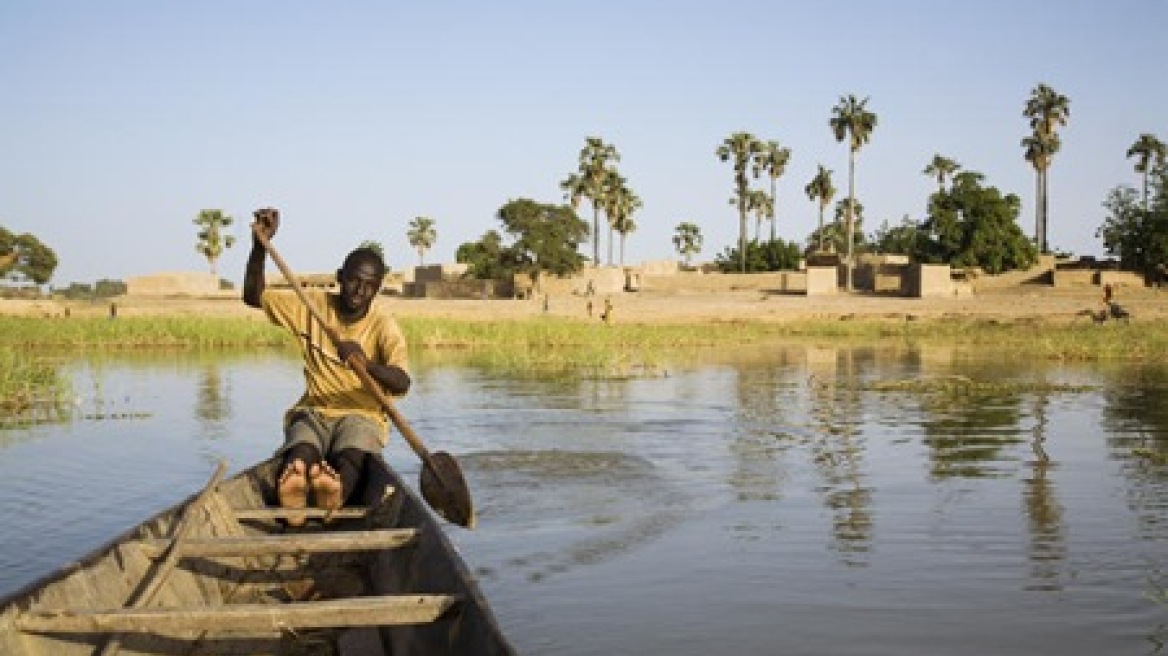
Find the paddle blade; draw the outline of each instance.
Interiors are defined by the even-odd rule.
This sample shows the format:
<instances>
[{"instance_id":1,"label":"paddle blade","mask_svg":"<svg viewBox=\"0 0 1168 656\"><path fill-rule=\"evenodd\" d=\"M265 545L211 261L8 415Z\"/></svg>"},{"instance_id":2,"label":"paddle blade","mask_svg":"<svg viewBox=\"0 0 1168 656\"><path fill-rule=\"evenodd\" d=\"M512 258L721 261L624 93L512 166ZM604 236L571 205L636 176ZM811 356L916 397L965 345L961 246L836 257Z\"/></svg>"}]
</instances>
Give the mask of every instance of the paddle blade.
<instances>
[{"instance_id":1,"label":"paddle blade","mask_svg":"<svg viewBox=\"0 0 1168 656\"><path fill-rule=\"evenodd\" d=\"M420 476L420 487L423 498L438 514L451 523L468 528L474 528L475 516L470 493L460 467L454 457L444 452L433 452L423 464Z\"/></svg>"}]
</instances>

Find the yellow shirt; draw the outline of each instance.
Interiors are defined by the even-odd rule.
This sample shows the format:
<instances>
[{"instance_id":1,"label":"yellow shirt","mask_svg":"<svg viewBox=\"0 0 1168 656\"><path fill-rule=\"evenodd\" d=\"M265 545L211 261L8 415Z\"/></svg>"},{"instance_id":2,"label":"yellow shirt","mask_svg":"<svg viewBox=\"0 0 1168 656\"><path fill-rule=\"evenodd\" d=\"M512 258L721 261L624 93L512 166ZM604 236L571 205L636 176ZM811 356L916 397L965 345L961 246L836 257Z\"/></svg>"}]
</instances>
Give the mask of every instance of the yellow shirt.
<instances>
[{"instance_id":1,"label":"yellow shirt","mask_svg":"<svg viewBox=\"0 0 1168 656\"><path fill-rule=\"evenodd\" d=\"M304 394L288 412L286 418L298 409L311 408L331 419L354 413L366 416L387 428L386 416L376 397L367 391L356 373L338 358L335 346L292 289L269 289L264 290L261 305L271 321L287 329L296 336L303 359L306 388ZM345 323L337 315L331 294L320 290L305 290L308 300L329 325L334 327L342 340L350 340L358 342L371 362L397 366L408 372L408 360L405 340L400 328L380 298L375 299L365 317L355 323ZM389 435L386 430L381 439L384 445Z\"/></svg>"}]
</instances>

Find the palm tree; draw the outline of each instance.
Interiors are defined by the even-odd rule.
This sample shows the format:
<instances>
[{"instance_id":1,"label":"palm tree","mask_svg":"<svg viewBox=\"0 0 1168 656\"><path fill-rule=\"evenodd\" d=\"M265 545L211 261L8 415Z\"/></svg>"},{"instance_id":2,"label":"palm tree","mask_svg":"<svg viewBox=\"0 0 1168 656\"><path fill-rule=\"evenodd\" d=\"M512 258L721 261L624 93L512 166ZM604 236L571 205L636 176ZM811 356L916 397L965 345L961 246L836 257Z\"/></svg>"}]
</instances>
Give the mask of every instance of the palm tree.
<instances>
[{"instance_id":1,"label":"palm tree","mask_svg":"<svg viewBox=\"0 0 1168 656\"><path fill-rule=\"evenodd\" d=\"M610 177L604 200L604 208L609 221L609 245L608 264L612 266L612 234L614 230L620 234L620 265L624 265L624 254L625 240L628 234L636 230L636 225L631 216L642 207L642 200L627 185L627 180L619 174L615 174Z\"/></svg>"},{"instance_id":2,"label":"palm tree","mask_svg":"<svg viewBox=\"0 0 1168 656\"><path fill-rule=\"evenodd\" d=\"M673 243L677 251L684 259L686 267L689 267L692 256L700 252L702 248L703 238L699 226L691 222L681 222L675 229L675 233L673 237Z\"/></svg>"},{"instance_id":3,"label":"palm tree","mask_svg":"<svg viewBox=\"0 0 1168 656\"><path fill-rule=\"evenodd\" d=\"M635 225L631 221L631 214L641 208L641 200L627 185L627 179L613 169L605 181L601 204L608 221L608 247L607 264L612 267L613 261L613 231L621 233L622 266L623 264L623 242L628 233L635 230Z\"/></svg>"},{"instance_id":4,"label":"palm tree","mask_svg":"<svg viewBox=\"0 0 1168 656\"><path fill-rule=\"evenodd\" d=\"M559 184L565 192L565 197L570 200L573 209L577 209L582 198L586 198L590 201L593 211L593 265L600 266L599 247L600 238L599 229L599 212L604 203L604 197L608 177L615 173L608 163L619 161L620 157L614 146L605 143L600 137L587 137L585 146L580 150L578 173L574 173Z\"/></svg>"},{"instance_id":5,"label":"palm tree","mask_svg":"<svg viewBox=\"0 0 1168 656\"><path fill-rule=\"evenodd\" d=\"M769 178L771 191L770 195L771 203L768 217L771 224L771 230L770 241L776 241L776 220L775 216L777 209L777 180L785 173L786 167L790 160L791 152L789 148L782 147L779 142L771 140L762 145L761 153L756 160L756 166L755 177L758 177L761 172L765 172Z\"/></svg>"},{"instance_id":6,"label":"palm tree","mask_svg":"<svg viewBox=\"0 0 1168 656\"><path fill-rule=\"evenodd\" d=\"M216 275L216 263L224 250L233 246L235 240L232 235L223 234L225 229L231 226L234 218L218 209L207 209L199 212L193 223L200 227L196 247L196 251L203 255L208 261L211 275Z\"/></svg>"},{"instance_id":7,"label":"palm tree","mask_svg":"<svg viewBox=\"0 0 1168 656\"><path fill-rule=\"evenodd\" d=\"M763 219L773 215L774 207L772 197L762 190L752 190L748 192L747 210L755 214L756 222L755 242L760 240L761 223Z\"/></svg>"},{"instance_id":8,"label":"palm tree","mask_svg":"<svg viewBox=\"0 0 1168 656\"><path fill-rule=\"evenodd\" d=\"M1048 193L1047 172L1054 154L1058 151L1061 144L1055 126L1065 126L1069 118L1069 99L1045 84L1039 84L1032 91L1023 111L1023 117L1030 119L1033 137L1024 138L1022 142L1026 158L1035 167L1038 193L1036 215L1036 244L1042 253L1048 252Z\"/></svg>"},{"instance_id":9,"label":"palm tree","mask_svg":"<svg viewBox=\"0 0 1168 656\"><path fill-rule=\"evenodd\" d=\"M961 169L961 165L954 160L944 157L936 153L931 161L922 172L925 175L935 178L939 186L939 192L943 193L945 190L945 182Z\"/></svg>"},{"instance_id":10,"label":"palm tree","mask_svg":"<svg viewBox=\"0 0 1168 656\"><path fill-rule=\"evenodd\" d=\"M1036 172L1036 199L1038 199L1038 208L1036 212L1036 226L1035 243L1041 253L1047 252L1046 215L1047 181L1046 172L1054 155L1062 145L1057 133L1047 135L1036 132L1021 141L1024 151L1024 158L1031 163Z\"/></svg>"},{"instance_id":11,"label":"palm tree","mask_svg":"<svg viewBox=\"0 0 1168 656\"><path fill-rule=\"evenodd\" d=\"M739 251L741 271L746 273L747 216L749 193L749 186L747 171L755 157L761 152L762 146L759 140L748 132L737 132L726 138L716 151L716 155L724 162L732 159L735 176L735 196L730 199L730 204L737 205L739 216Z\"/></svg>"},{"instance_id":12,"label":"palm tree","mask_svg":"<svg viewBox=\"0 0 1168 656\"><path fill-rule=\"evenodd\" d=\"M818 204L818 213L819 219L817 232L819 236L817 250L822 252L824 245L823 241L824 229L824 213L826 208L832 201L836 192L831 180L832 171L820 164L816 175L805 187L805 192L809 199Z\"/></svg>"},{"instance_id":13,"label":"palm tree","mask_svg":"<svg viewBox=\"0 0 1168 656\"><path fill-rule=\"evenodd\" d=\"M848 215L845 227L846 234L847 288L850 292L853 288L853 260L855 219L853 211L855 195L855 159L859 150L868 140L877 123L877 116L865 108L869 98L858 100L853 94L841 98L839 103L833 108L833 117L828 122L838 143L849 138L849 152Z\"/></svg>"},{"instance_id":14,"label":"palm tree","mask_svg":"<svg viewBox=\"0 0 1168 656\"><path fill-rule=\"evenodd\" d=\"M1168 156L1168 146L1152 134L1144 133L1133 144L1128 150L1126 156L1127 158L1138 157L1135 167L1136 172L1142 174L1143 199L1145 211L1149 209L1148 181L1151 170L1163 165Z\"/></svg>"},{"instance_id":15,"label":"palm tree","mask_svg":"<svg viewBox=\"0 0 1168 656\"><path fill-rule=\"evenodd\" d=\"M409 244L417 250L419 255L419 264L424 266L424 254L436 243L437 235L433 220L427 217L420 216L414 218L409 225L407 236Z\"/></svg>"}]
</instances>

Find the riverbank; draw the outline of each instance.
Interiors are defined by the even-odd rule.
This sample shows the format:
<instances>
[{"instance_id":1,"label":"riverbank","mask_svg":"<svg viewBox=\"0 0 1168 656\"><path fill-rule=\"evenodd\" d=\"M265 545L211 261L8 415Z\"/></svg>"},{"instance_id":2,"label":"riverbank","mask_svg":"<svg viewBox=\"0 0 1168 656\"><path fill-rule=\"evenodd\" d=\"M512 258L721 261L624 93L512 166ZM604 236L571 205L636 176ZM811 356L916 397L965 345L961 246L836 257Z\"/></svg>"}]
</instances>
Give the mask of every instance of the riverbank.
<instances>
[{"instance_id":1,"label":"riverbank","mask_svg":"<svg viewBox=\"0 0 1168 656\"><path fill-rule=\"evenodd\" d=\"M1086 313L1104 310L1100 293L1094 288L1057 289L1045 286L1023 286L958 297L932 298L908 298L862 294L811 297L734 291L712 294L657 294L641 292L589 297L571 296L518 300L463 300L387 298L393 312L401 318L446 318L470 321L512 320L544 316L599 321L609 300L612 305L611 320L622 323L650 324L673 323L780 322L827 319L895 321L977 319L1026 324L1092 322ZM37 317L100 316L150 316L250 317L260 320L263 315L231 296L216 299L120 297L104 302L0 300L0 314ZM1168 321L1168 291L1139 288L1120 288L1115 299L1136 321Z\"/></svg>"}]
</instances>

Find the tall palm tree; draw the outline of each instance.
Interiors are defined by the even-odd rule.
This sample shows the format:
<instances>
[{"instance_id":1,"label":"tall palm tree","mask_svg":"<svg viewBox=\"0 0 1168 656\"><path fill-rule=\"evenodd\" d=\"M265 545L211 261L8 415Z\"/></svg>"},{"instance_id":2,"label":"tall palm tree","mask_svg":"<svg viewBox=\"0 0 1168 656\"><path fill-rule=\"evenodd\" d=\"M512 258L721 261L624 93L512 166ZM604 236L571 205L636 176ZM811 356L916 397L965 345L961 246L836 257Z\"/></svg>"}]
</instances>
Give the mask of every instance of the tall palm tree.
<instances>
[{"instance_id":1,"label":"tall palm tree","mask_svg":"<svg viewBox=\"0 0 1168 656\"><path fill-rule=\"evenodd\" d=\"M939 186L939 192L943 193L945 190L945 184L948 179L951 179L954 174L961 169L961 165L954 160L944 157L939 154L935 154L933 158L922 172L925 175L935 178Z\"/></svg>"},{"instance_id":2,"label":"tall palm tree","mask_svg":"<svg viewBox=\"0 0 1168 656\"><path fill-rule=\"evenodd\" d=\"M739 251L741 272L746 273L747 216L749 195L749 184L747 173L755 157L761 152L762 146L760 141L752 134L745 132L737 132L726 138L716 151L716 155L724 162L732 160L735 177L735 196L730 199L730 204L737 206L739 215Z\"/></svg>"},{"instance_id":3,"label":"tall palm tree","mask_svg":"<svg viewBox=\"0 0 1168 656\"><path fill-rule=\"evenodd\" d=\"M1142 190L1145 212L1149 209L1148 181L1151 170L1164 164L1168 156L1168 146L1152 134L1144 133L1138 138L1128 150L1126 156L1128 158L1137 157L1135 172L1142 174Z\"/></svg>"},{"instance_id":4,"label":"tall palm tree","mask_svg":"<svg viewBox=\"0 0 1168 656\"><path fill-rule=\"evenodd\" d=\"M1061 148L1061 141L1057 133L1046 135L1037 131L1021 141L1024 151L1024 158L1032 165L1036 172L1036 197L1038 204L1036 215L1036 222L1035 243L1041 253L1048 252L1047 244L1046 219L1047 178L1046 174L1054 155Z\"/></svg>"},{"instance_id":5,"label":"tall palm tree","mask_svg":"<svg viewBox=\"0 0 1168 656\"><path fill-rule=\"evenodd\" d=\"M768 218L771 224L771 233L770 238L772 242L776 240L777 180L786 172L786 167L790 160L791 152L789 148L782 147L779 142L771 140L762 145L760 154L756 161L755 177L758 177L761 172L765 172L770 180L771 200Z\"/></svg>"},{"instance_id":6,"label":"tall palm tree","mask_svg":"<svg viewBox=\"0 0 1168 656\"><path fill-rule=\"evenodd\" d=\"M424 254L435 244L437 237L434 221L428 217L420 216L414 218L409 225L407 232L408 243L417 250L419 255L419 264L424 266Z\"/></svg>"},{"instance_id":7,"label":"tall palm tree","mask_svg":"<svg viewBox=\"0 0 1168 656\"><path fill-rule=\"evenodd\" d=\"M620 236L620 265L624 266L625 241L628 235L636 229L636 224L631 217L643 206L641 199L627 185L627 180L618 174L609 179L611 183L606 193L605 204L605 212L609 220L609 249L608 262L612 265L612 242L611 233L615 230Z\"/></svg>"},{"instance_id":8,"label":"tall palm tree","mask_svg":"<svg viewBox=\"0 0 1168 656\"><path fill-rule=\"evenodd\" d=\"M774 204L771 196L764 191L760 190L752 190L748 192L747 210L755 214L756 224L755 241L760 241L761 224L764 218L772 217L774 212Z\"/></svg>"},{"instance_id":9,"label":"tall palm tree","mask_svg":"<svg viewBox=\"0 0 1168 656\"><path fill-rule=\"evenodd\" d=\"M565 197L569 199L574 209L578 208L581 199L586 198L590 201L593 211L593 265L600 266L599 246L600 242L599 213L602 206L607 185L607 178L615 172L609 163L619 161L620 157L614 146L607 144L599 137L587 137L585 145L580 151L578 173L574 173L559 184L565 192Z\"/></svg>"},{"instance_id":10,"label":"tall palm tree","mask_svg":"<svg viewBox=\"0 0 1168 656\"><path fill-rule=\"evenodd\" d=\"M1026 159L1035 166L1039 195L1037 199L1035 240L1040 252L1048 253L1048 191L1047 172L1054 154L1058 151L1061 144L1057 134L1057 127L1065 126L1069 118L1069 99L1046 84L1039 83L1032 91L1023 111L1023 116L1029 119L1034 138L1023 138L1022 144L1026 154ZM1036 151L1042 151L1042 155L1031 157L1035 144L1040 144ZM1037 165L1041 160L1042 166Z\"/></svg>"},{"instance_id":11,"label":"tall palm tree","mask_svg":"<svg viewBox=\"0 0 1168 656\"><path fill-rule=\"evenodd\" d=\"M838 143L849 139L849 153L848 214L845 226L846 236L847 288L850 292L853 288L853 280L854 258L853 260L855 219L853 211L855 195L855 159L859 150L869 139L877 124L877 115L865 109L868 98L859 101L853 94L841 98L839 102L833 109L833 117L828 122Z\"/></svg>"},{"instance_id":12,"label":"tall palm tree","mask_svg":"<svg viewBox=\"0 0 1168 656\"><path fill-rule=\"evenodd\" d=\"M819 235L817 247L818 251L822 252L824 247L824 213L826 208L833 200L836 190L832 183L831 177L832 171L820 164L816 175L805 187L805 192L809 199L818 204L818 217L819 217L817 234Z\"/></svg>"},{"instance_id":13,"label":"tall palm tree","mask_svg":"<svg viewBox=\"0 0 1168 656\"><path fill-rule=\"evenodd\" d=\"M692 256L700 252L702 248L703 238L699 226L691 222L681 222L675 229L675 233L673 237L673 243L677 251L684 259L686 267L689 267Z\"/></svg>"}]
</instances>

